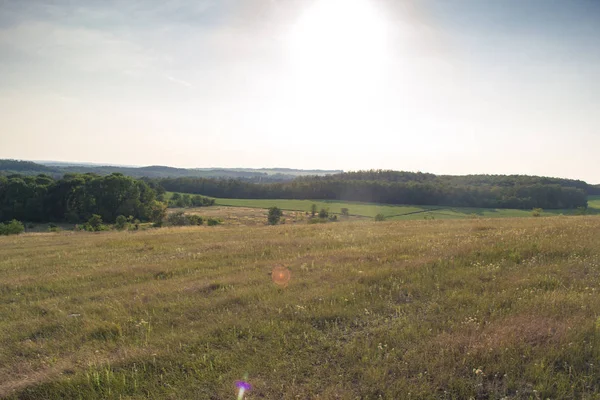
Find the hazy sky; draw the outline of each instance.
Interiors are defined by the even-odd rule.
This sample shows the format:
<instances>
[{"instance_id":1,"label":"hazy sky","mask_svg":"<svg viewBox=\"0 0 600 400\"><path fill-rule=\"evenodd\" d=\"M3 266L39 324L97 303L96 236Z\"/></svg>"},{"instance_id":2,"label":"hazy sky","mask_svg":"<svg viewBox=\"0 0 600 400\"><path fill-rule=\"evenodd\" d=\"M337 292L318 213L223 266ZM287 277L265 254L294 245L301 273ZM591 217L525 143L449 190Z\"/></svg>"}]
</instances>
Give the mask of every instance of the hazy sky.
<instances>
[{"instance_id":1,"label":"hazy sky","mask_svg":"<svg viewBox=\"0 0 600 400\"><path fill-rule=\"evenodd\" d=\"M600 184L600 0L429 0L413 1L381 0L0 0L0 158L93 162L135 165L322 168L349 170L379 168L453 174L482 173L517 173L569 177Z\"/></svg>"}]
</instances>

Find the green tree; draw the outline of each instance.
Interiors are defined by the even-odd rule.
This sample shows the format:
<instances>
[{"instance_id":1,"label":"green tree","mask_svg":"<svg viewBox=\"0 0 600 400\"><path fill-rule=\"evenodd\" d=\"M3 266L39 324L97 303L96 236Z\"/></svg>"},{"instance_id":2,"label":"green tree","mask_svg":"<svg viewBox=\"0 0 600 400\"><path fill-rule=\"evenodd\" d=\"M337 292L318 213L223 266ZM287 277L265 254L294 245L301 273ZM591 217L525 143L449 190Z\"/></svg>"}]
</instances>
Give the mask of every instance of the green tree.
<instances>
[{"instance_id":1,"label":"green tree","mask_svg":"<svg viewBox=\"0 0 600 400\"><path fill-rule=\"evenodd\" d=\"M311 207L311 216L314 217L317 213L317 211L318 209L316 204L312 204Z\"/></svg>"},{"instance_id":2,"label":"green tree","mask_svg":"<svg viewBox=\"0 0 600 400\"><path fill-rule=\"evenodd\" d=\"M319 213L319 218L323 219L327 219L329 216L329 211L324 208L323 207Z\"/></svg>"},{"instance_id":3,"label":"green tree","mask_svg":"<svg viewBox=\"0 0 600 400\"><path fill-rule=\"evenodd\" d=\"M115 227L118 230L123 230L127 229L128 225L128 221L126 217L124 215L120 215L116 218Z\"/></svg>"},{"instance_id":4,"label":"green tree","mask_svg":"<svg viewBox=\"0 0 600 400\"><path fill-rule=\"evenodd\" d=\"M268 222L270 225L274 225L278 224L283 214L282 210L275 206L269 209L268 214Z\"/></svg>"}]
</instances>

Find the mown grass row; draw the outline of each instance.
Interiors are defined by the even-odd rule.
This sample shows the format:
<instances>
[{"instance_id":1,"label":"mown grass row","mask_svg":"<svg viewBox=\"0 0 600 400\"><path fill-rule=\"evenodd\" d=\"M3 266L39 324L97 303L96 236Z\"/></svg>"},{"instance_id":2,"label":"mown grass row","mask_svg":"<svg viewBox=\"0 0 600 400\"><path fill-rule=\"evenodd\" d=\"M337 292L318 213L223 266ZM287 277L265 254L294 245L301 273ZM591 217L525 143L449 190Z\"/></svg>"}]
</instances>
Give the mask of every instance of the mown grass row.
<instances>
[{"instance_id":1,"label":"mown grass row","mask_svg":"<svg viewBox=\"0 0 600 400\"><path fill-rule=\"evenodd\" d=\"M600 219L593 217L384 222L351 222L342 224L259 227L168 228L141 232L30 234L0 239L0 396L12 399L143 399L222 399L235 397L234 381L247 374L254 387L247 399L466 398L597 398L600 394L598 363L600 355ZM292 281L285 290L272 284L269 273L274 265L286 265L292 269Z\"/></svg>"}]
</instances>

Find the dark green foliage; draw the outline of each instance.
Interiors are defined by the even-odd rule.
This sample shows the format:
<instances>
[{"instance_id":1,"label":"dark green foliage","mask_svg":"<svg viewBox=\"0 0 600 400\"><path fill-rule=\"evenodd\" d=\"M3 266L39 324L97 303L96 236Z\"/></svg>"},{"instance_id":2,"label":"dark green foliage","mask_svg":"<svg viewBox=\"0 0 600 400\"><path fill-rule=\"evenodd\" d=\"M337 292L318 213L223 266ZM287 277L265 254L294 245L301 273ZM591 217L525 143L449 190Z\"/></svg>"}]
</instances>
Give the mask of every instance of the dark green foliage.
<instances>
[{"instance_id":1,"label":"dark green foliage","mask_svg":"<svg viewBox=\"0 0 600 400\"><path fill-rule=\"evenodd\" d=\"M221 224L221 221L217 219L209 218L207 221L207 225L210 226L216 226Z\"/></svg>"},{"instance_id":2,"label":"dark green foliage","mask_svg":"<svg viewBox=\"0 0 600 400\"><path fill-rule=\"evenodd\" d=\"M0 177L0 221L15 219L36 222L67 222L76 223L86 221L94 214L99 215L104 222L113 223L119 215L129 215L144 221L150 220L161 213L161 203L155 201L156 193L147 183L119 174L114 174L102 177L90 174L84 175L65 175L63 179L55 180L46 175Z\"/></svg>"},{"instance_id":3,"label":"dark green foliage","mask_svg":"<svg viewBox=\"0 0 600 400\"><path fill-rule=\"evenodd\" d=\"M167 218L169 225L176 226L184 226L189 225L189 222L183 211L176 211L176 212L169 214Z\"/></svg>"},{"instance_id":4,"label":"dark green foliage","mask_svg":"<svg viewBox=\"0 0 600 400\"><path fill-rule=\"evenodd\" d=\"M203 224L204 221L202 217L197 215L188 215L187 217L190 224L191 225L199 226Z\"/></svg>"},{"instance_id":5,"label":"dark green foliage","mask_svg":"<svg viewBox=\"0 0 600 400\"><path fill-rule=\"evenodd\" d=\"M323 208L324 209L321 209L318 215L319 215L319 218L323 219L327 219L329 216L329 211Z\"/></svg>"},{"instance_id":6,"label":"dark green foliage","mask_svg":"<svg viewBox=\"0 0 600 400\"><path fill-rule=\"evenodd\" d=\"M337 215L330 215L329 217L329 221L333 222L337 222L338 220L338 219Z\"/></svg>"},{"instance_id":7,"label":"dark green foliage","mask_svg":"<svg viewBox=\"0 0 600 400\"><path fill-rule=\"evenodd\" d=\"M268 212L268 222L270 225L274 225L278 224L283 214L282 210L277 207L271 207Z\"/></svg>"},{"instance_id":8,"label":"dark green foliage","mask_svg":"<svg viewBox=\"0 0 600 400\"><path fill-rule=\"evenodd\" d=\"M5 224L4 223L0 223L0 235L17 235L25 231L24 225L21 222L16 220L13 220Z\"/></svg>"},{"instance_id":9,"label":"dark green foliage","mask_svg":"<svg viewBox=\"0 0 600 400\"><path fill-rule=\"evenodd\" d=\"M95 232L106 230L106 226L103 223L102 217L101 216L97 214L93 214L88 221L84 224L84 228L86 231Z\"/></svg>"},{"instance_id":10,"label":"dark green foliage","mask_svg":"<svg viewBox=\"0 0 600 400\"><path fill-rule=\"evenodd\" d=\"M126 217L122 215L119 215L116 219L115 224L115 228L118 230L124 230L128 228L128 221Z\"/></svg>"},{"instance_id":11,"label":"dark green foliage","mask_svg":"<svg viewBox=\"0 0 600 400\"><path fill-rule=\"evenodd\" d=\"M529 209L537 207L547 209L569 209L587 205L587 195L593 187L584 182L564 179L521 176L476 175L472 176L439 176L428 174L388 171L364 171L324 176L300 177L290 182L279 183L257 184L232 179L224 180L193 178L162 179L157 183L170 191L192 193L221 198L274 199L313 199L371 202L391 204L406 204L460 207ZM317 212L316 208L311 211L315 216Z\"/></svg>"},{"instance_id":12,"label":"dark green foliage","mask_svg":"<svg viewBox=\"0 0 600 400\"><path fill-rule=\"evenodd\" d=\"M181 208L200 207L211 206L215 204L215 200L204 196L196 195L192 197L190 194L173 193L173 194L169 202L169 207L174 208Z\"/></svg>"},{"instance_id":13,"label":"dark green foliage","mask_svg":"<svg viewBox=\"0 0 600 400\"><path fill-rule=\"evenodd\" d=\"M385 217L382 213L378 214L374 217L375 221L385 221Z\"/></svg>"},{"instance_id":14,"label":"dark green foliage","mask_svg":"<svg viewBox=\"0 0 600 400\"><path fill-rule=\"evenodd\" d=\"M187 215L182 211L177 211L168 215L167 220L168 224L172 226L190 226L188 225L197 226L204 224L204 220L201 216L195 215Z\"/></svg>"},{"instance_id":15,"label":"dark green foliage","mask_svg":"<svg viewBox=\"0 0 600 400\"><path fill-rule=\"evenodd\" d=\"M341 211L342 216L347 217L349 217L350 213L349 215L349 209L347 208L342 208Z\"/></svg>"},{"instance_id":16,"label":"dark green foliage","mask_svg":"<svg viewBox=\"0 0 600 400\"><path fill-rule=\"evenodd\" d=\"M532 215L535 217L540 217L543 211L541 208L534 208L532 212Z\"/></svg>"}]
</instances>

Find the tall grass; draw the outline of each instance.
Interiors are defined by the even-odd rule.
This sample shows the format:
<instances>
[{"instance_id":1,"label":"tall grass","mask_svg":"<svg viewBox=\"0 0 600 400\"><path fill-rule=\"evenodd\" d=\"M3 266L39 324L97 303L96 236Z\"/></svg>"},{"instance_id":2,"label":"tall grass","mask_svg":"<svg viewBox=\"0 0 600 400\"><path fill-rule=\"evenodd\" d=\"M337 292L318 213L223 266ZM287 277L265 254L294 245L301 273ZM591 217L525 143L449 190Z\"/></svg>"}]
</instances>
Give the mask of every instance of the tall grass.
<instances>
[{"instance_id":1,"label":"tall grass","mask_svg":"<svg viewBox=\"0 0 600 400\"><path fill-rule=\"evenodd\" d=\"M30 234L0 239L0 397L12 399L234 399L234 382L248 373L253 388L247 399L438 399L575 399L599 397L600 317L600 219L593 217L370 222L264 227L214 227L174 228L134 232ZM285 290L271 283L270 270L278 264L290 267L293 279Z\"/></svg>"}]
</instances>

